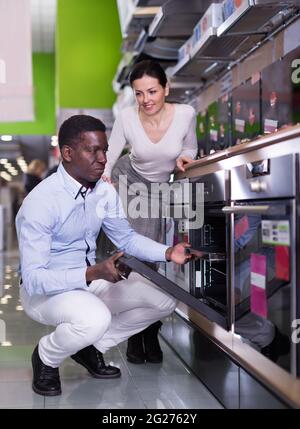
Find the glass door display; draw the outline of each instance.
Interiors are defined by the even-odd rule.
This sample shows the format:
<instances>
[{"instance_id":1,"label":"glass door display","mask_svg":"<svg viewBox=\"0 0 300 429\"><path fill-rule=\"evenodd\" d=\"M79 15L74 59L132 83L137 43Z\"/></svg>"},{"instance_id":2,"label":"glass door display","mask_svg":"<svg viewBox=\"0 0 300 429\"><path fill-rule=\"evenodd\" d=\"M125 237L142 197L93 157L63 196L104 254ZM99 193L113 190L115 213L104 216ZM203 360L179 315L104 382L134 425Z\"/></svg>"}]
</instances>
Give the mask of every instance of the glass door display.
<instances>
[{"instance_id":1,"label":"glass door display","mask_svg":"<svg viewBox=\"0 0 300 429\"><path fill-rule=\"evenodd\" d=\"M227 242L226 234L227 228L226 216L222 211L223 204L219 205L207 204L204 208L204 225L200 230L192 231L192 246L196 249L204 252L204 257L193 262L193 277L192 285L194 295L203 300L209 306L220 312L222 315L227 316Z\"/></svg>"},{"instance_id":2,"label":"glass door display","mask_svg":"<svg viewBox=\"0 0 300 429\"><path fill-rule=\"evenodd\" d=\"M286 201L280 201L270 200L239 204L234 205L242 209L246 204L246 208L257 207L257 213L251 211L247 214L242 212L234 215L234 267L235 331L244 341L287 370L291 368L290 340L291 336L291 296L292 268L291 264L292 248L291 228L293 217L293 201L287 199ZM261 206L262 212L258 213Z\"/></svg>"},{"instance_id":3,"label":"glass door display","mask_svg":"<svg viewBox=\"0 0 300 429\"><path fill-rule=\"evenodd\" d=\"M166 245L173 246L180 242L184 242L188 243L189 241L188 220L181 219L168 218L166 221ZM166 264L166 277L170 280L174 282L184 289L189 292L190 291L189 264L180 265L173 262L169 262L171 263Z\"/></svg>"}]
</instances>

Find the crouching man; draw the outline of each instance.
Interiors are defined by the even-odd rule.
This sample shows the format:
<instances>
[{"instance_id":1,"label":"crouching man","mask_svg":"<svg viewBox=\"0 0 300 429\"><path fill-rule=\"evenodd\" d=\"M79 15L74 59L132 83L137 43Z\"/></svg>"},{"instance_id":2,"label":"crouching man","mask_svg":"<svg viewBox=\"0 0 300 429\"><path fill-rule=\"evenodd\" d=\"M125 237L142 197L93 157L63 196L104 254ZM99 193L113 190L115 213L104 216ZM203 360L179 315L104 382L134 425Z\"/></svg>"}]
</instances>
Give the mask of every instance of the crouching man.
<instances>
[{"instance_id":1,"label":"crouching man","mask_svg":"<svg viewBox=\"0 0 300 429\"><path fill-rule=\"evenodd\" d=\"M123 251L145 261L172 261L182 264L191 258L185 251L186 244L180 243L173 247L168 247L136 233L130 226L122 210L121 204L113 185L100 180L106 163L106 152L108 147L104 124L98 119L85 115L76 115L68 119L62 124L58 136L62 159L57 171L38 185L25 199L16 219L21 265L20 297L23 307L28 316L43 324L55 326L55 331L41 338L32 355L33 377L33 390L38 394L52 396L62 394L58 366L69 356L88 370L94 378L115 378L121 376L119 368L105 364L103 352L143 330L148 326L173 312L176 303L174 299L135 273L123 281L116 265ZM121 251L99 263L95 262L96 240L101 228Z\"/></svg>"}]
</instances>

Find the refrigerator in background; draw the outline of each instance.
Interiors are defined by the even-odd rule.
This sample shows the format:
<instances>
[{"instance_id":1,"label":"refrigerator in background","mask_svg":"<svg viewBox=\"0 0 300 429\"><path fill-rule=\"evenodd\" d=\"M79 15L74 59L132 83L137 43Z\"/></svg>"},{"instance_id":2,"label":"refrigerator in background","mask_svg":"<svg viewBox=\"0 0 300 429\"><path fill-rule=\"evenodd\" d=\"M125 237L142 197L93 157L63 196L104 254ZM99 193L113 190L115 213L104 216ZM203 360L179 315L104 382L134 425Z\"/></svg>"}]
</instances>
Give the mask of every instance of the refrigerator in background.
<instances>
[{"instance_id":1,"label":"refrigerator in background","mask_svg":"<svg viewBox=\"0 0 300 429\"><path fill-rule=\"evenodd\" d=\"M266 134L274 132L281 128L299 123L300 121L300 48L296 48L280 60L270 65L262 71L262 114L263 132Z\"/></svg>"},{"instance_id":2,"label":"refrigerator in background","mask_svg":"<svg viewBox=\"0 0 300 429\"><path fill-rule=\"evenodd\" d=\"M213 153L224 149L230 146L230 135L229 118L229 99L228 95L223 96L225 97L220 98L215 102L211 104L208 108L208 141L207 154Z\"/></svg>"},{"instance_id":3,"label":"refrigerator in background","mask_svg":"<svg viewBox=\"0 0 300 429\"><path fill-rule=\"evenodd\" d=\"M218 148L219 121L218 102L214 102L208 106L208 141L207 154L210 154L216 152Z\"/></svg>"},{"instance_id":4,"label":"refrigerator in background","mask_svg":"<svg viewBox=\"0 0 300 429\"><path fill-rule=\"evenodd\" d=\"M200 112L199 112L197 116L197 126L196 130L198 145L198 154L199 158L200 158L204 157L207 153L207 112L208 111L204 110Z\"/></svg>"},{"instance_id":5,"label":"refrigerator in background","mask_svg":"<svg viewBox=\"0 0 300 429\"><path fill-rule=\"evenodd\" d=\"M230 111L229 98L228 94L218 99L218 119L219 123L218 132L218 144L217 146L219 150L225 149L230 146L230 134L231 130L230 123Z\"/></svg>"},{"instance_id":6,"label":"refrigerator in background","mask_svg":"<svg viewBox=\"0 0 300 429\"><path fill-rule=\"evenodd\" d=\"M232 145L239 144L253 139L260 135L262 131L261 128L261 85L260 74L257 74L237 88L232 91Z\"/></svg>"}]
</instances>

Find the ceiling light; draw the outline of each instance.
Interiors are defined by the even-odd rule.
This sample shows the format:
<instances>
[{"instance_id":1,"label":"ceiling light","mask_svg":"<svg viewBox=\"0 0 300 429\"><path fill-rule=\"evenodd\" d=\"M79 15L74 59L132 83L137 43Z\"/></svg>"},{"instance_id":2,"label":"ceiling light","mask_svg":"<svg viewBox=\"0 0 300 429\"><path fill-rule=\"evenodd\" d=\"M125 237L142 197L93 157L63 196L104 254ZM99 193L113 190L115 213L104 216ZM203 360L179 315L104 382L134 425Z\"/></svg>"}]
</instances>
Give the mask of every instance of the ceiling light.
<instances>
[{"instance_id":1,"label":"ceiling light","mask_svg":"<svg viewBox=\"0 0 300 429\"><path fill-rule=\"evenodd\" d=\"M2 343L1 341L1 346L7 346L5 347L12 346L12 343L9 341L3 341Z\"/></svg>"},{"instance_id":2,"label":"ceiling light","mask_svg":"<svg viewBox=\"0 0 300 429\"><path fill-rule=\"evenodd\" d=\"M1 138L2 141L6 141L7 142L12 141L12 136L10 135L2 135Z\"/></svg>"},{"instance_id":3,"label":"ceiling light","mask_svg":"<svg viewBox=\"0 0 300 429\"><path fill-rule=\"evenodd\" d=\"M7 173L3 171L3 172L0 173L0 177L1 177L7 181L11 181L12 179L11 175L10 175Z\"/></svg>"},{"instance_id":4,"label":"ceiling light","mask_svg":"<svg viewBox=\"0 0 300 429\"><path fill-rule=\"evenodd\" d=\"M10 299L13 297L11 295L7 294L2 298L6 299Z\"/></svg>"},{"instance_id":5,"label":"ceiling light","mask_svg":"<svg viewBox=\"0 0 300 429\"><path fill-rule=\"evenodd\" d=\"M58 137L56 136L52 136L51 139L51 146L56 147L58 144Z\"/></svg>"},{"instance_id":6,"label":"ceiling light","mask_svg":"<svg viewBox=\"0 0 300 429\"><path fill-rule=\"evenodd\" d=\"M207 74L211 72L218 64L219 63L215 62L212 64L204 70L203 74Z\"/></svg>"},{"instance_id":7,"label":"ceiling light","mask_svg":"<svg viewBox=\"0 0 300 429\"><path fill-rule=\"evenodd\" d=\"M19 166L23 165L27 165L26 161L23 159L18 159L17 162Z\"/></svg>"}]
</instances>

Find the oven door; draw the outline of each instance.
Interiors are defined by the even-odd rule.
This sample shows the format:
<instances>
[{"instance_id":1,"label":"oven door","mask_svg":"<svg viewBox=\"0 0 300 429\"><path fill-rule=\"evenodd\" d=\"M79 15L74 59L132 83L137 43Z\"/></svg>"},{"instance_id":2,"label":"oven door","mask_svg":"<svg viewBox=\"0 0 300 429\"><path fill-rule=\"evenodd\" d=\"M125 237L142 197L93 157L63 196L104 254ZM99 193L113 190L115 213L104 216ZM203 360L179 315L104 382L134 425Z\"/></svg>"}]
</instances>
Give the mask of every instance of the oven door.
<instances>
[{"instance_id":1,"label":"oven door","mask_svg":"<svg viewBox=\"0 0 300 429\"><path fill-rule=\"evenodd\" d=\"M221 210L223 205L211 208L211 211L205 208L204 215L207 223L198 228L193 228L190 220L193 216L189 216L190 205L180 207L171 206L170 211L173 215L166 218L166 245L173 246L180 242L188 242L197 250L202 250L204 254L203 258L181 265L170 262L166 264L165 274L161 270L159 274L164 274L167 279L189 294L190 296L189 300L184 302L189 305L188 301L197 302L196 307L197 311L210 320L217 323L226 329L229 327L227 313L227 291L226 266L227 262L226 257L226 230L224 229L226 225L226 217ZM185 213L185 216L181 218L175 213ZM198 206L195 210L203 210L203 207Z\"/></svg>"},{"instance_id":2,"label":"oven door","mask_svg":"<svg viewBox=\"0 0 300 429\"><path fill-rule=\"evenodd\" d=\"M171 247L175 245L180 242L184 242L188 243L190 239L188 223L188 218L179 218L172 216L166 218L165 225L166 240L166 244ZM173 262L166 263L165 272L166 278L170 280L188 292L190 292L190 264L179 265ZM170 211L172 214L176 213L176 208L172 207ZM179 208L184 212L184 206Z\"/></svg>"},{"instance_id":3,"label":"oven door","mask_svg":"<svg viewBox=\"0 0 300 429\"><path fill-rule=\"evenodd\" d=\"M140 274L158 286L166 292L174 297L179 301L182 302L199 313L202 314L210 320L212 320L224 327L226 327L224 319L220 314L215 312L208 306L188 292L158 272L153 270L147 265L132 256L126 255L126 254L119 259L121 263L128 267L132 270Z\"/></svg>"},{"instance_id":4,"label":"oven door","mask_svg":"<svg viewBox=\"0 0 300 429\"><path fill-rule=\"evenodd\" d=\"M223 321L222 326L229 330L228 304L229 292L228 263L228 246L227 241L228 233L227 216L223 213L222 209L226 203L205 203L204 210L204 223L201 229L191 231L191 241L192 247L203 252L203 258L196 260L191 263L191 293L210 309L210 313L217 316L209 319L213 321L222 318Z\"/></svg>"},{"instance_id":5,"label":"oven door","mask_svg":"<svg viewBox=\"0 0 300 429\"><path fill-rule=\"evenodd\" d=\"M225 208L224 212L231 213L233 222L233 254L234 258L233 293L233 299L235 303L235 332L244 341L287 370L291 372L291 346L290 342L291 334L292 306L292 289L295 282L294 275L295 268L293 264L295 244L293 238L295 203L293 199L280 199L276 200L267 200L236 202L234 206Z\"/></svg>"}]
</instances>

